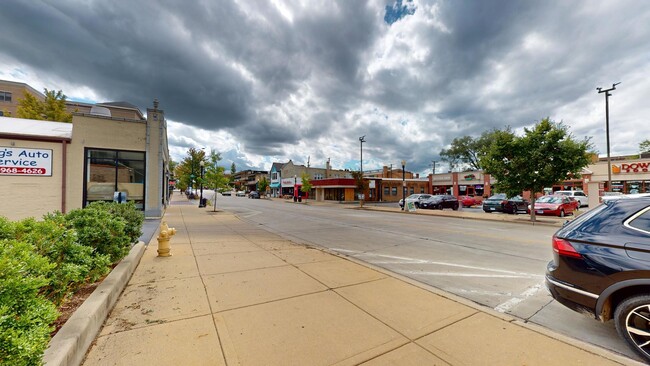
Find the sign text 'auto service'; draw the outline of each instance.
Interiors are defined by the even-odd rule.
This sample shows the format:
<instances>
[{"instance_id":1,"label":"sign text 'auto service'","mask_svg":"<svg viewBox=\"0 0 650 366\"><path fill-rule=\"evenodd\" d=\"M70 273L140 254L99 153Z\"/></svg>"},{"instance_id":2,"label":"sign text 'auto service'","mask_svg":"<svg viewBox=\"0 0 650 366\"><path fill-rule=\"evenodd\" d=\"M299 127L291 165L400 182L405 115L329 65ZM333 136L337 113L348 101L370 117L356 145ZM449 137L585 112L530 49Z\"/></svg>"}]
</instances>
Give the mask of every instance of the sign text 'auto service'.
<instances>
[{"instance_id":1,"label":"sign text 'auto service'","mask_svg":"<svg viewBox=\"0 0 650 366\"><path fill-rule=\"evenodd\" d=\"M26 148L4 147L0 146L0 175L23 175L48 176L52 176L52 149L34 149Z\"/></svg>"}]
</instances>

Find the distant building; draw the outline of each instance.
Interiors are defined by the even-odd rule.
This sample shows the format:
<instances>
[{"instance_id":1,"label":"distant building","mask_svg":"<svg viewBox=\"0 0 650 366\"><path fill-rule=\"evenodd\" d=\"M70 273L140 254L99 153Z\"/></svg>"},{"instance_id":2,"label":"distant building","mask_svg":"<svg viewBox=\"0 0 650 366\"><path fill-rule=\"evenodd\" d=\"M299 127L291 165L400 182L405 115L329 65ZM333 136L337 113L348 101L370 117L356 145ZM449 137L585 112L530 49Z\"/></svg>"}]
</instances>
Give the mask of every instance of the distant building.
<instances>
[{"instance_id":1,"label":"distant building","mask_svg":"<svg viewBox=\"0 0 650 366\"><path fill-rule=\"evenodd\" d=\"M18 104L18 100L23 98L25 93L30 94L42 102L45 98L45 95L25 83L2 80L0 80L0 116L14 116L15 118Z\"/></svg>"}]
</instances>

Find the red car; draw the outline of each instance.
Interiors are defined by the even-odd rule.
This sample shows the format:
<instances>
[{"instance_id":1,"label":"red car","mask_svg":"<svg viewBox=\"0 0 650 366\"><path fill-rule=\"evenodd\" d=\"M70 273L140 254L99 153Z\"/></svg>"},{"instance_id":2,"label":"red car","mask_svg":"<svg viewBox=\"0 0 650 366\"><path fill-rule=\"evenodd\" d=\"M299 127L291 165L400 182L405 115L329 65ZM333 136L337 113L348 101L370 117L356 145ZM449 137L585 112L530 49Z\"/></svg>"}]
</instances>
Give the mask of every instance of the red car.
<instances>
[{"instance_id":1,"label":"red car","mask_svg":"<svg viewBox=\"0 0 650 366\"><path fill-rule=\"evenodd\" d=\"M470 207L476 205L481 205L482 201L472 196L459 196L458 199L460 203L461 203L463 207Z\"/></svg>"},{"instance_id":2,"label":"red car","mask_svg":"<svg viewBox=\"0 0 650 366\"><path fill-rule=\"evenodd\" d=\"M576 207L576 202L572 202L569 197L560 195L550 195L546 196L542 196L536 200L534 210L537 215L547 215L563 217L568 214L573 214ZM527 212L530 213L530 207Z\"/></svg>"}]
</instances>

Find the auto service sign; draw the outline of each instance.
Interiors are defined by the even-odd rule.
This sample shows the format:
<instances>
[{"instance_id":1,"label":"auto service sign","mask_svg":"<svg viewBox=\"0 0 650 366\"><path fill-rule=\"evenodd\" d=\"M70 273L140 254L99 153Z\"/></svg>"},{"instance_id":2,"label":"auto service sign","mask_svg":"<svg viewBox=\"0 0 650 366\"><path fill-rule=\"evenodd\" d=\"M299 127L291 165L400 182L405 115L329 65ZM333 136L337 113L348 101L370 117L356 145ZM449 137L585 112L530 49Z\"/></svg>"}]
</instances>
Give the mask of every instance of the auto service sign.
<instances>
[{"instance_id":1,"label":"auto service sign","mask_svg":"<svg viewBox=\"0 0 650 366\"><path fill-rule=\"evenodd\" d=\"M8 147L0 147L0 175L13 175L48 176L52 176L52 149L36 149Z\"/></svg>"}]
</instances>

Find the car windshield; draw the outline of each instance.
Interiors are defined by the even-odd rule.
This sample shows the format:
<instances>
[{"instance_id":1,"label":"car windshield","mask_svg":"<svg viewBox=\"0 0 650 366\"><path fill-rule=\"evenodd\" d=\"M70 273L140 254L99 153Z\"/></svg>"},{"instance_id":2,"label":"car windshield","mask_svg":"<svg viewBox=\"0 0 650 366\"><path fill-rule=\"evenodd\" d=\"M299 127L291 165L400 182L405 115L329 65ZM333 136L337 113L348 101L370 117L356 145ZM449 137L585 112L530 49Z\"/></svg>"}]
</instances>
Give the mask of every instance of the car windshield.
<instances>
[{"instance_id":1,"label":"car windshield","mask_svg":"<svg viewBox=\"0 0 650 366\"><path fill-rule=\"evenodd\" d=\"M491 200L503 200L507 198L506 195L507 194L497 194L490 197L488 198Z\"/></svg>"},{"instance_id":2,"label":"car windshield","mask_svg":"<svg viewBox=\"0 0 650 366\"><path fill-rule=\"evenodd\" d=\"M554 196L542 196L544 197L540 197L537 201L539 203L562 203L562 199L560 197Z\"/></svg>"},{"instance_id":3,"label":"car windshield","mask_svg":"<svg viewBox=\"0 0 650 366\"><path fill-rule=\"evenodd\" d=\"M421 195L419 194L413 194L409 196L408 195L407 199L416 199Z\"/></svg>"}]
</instances>

